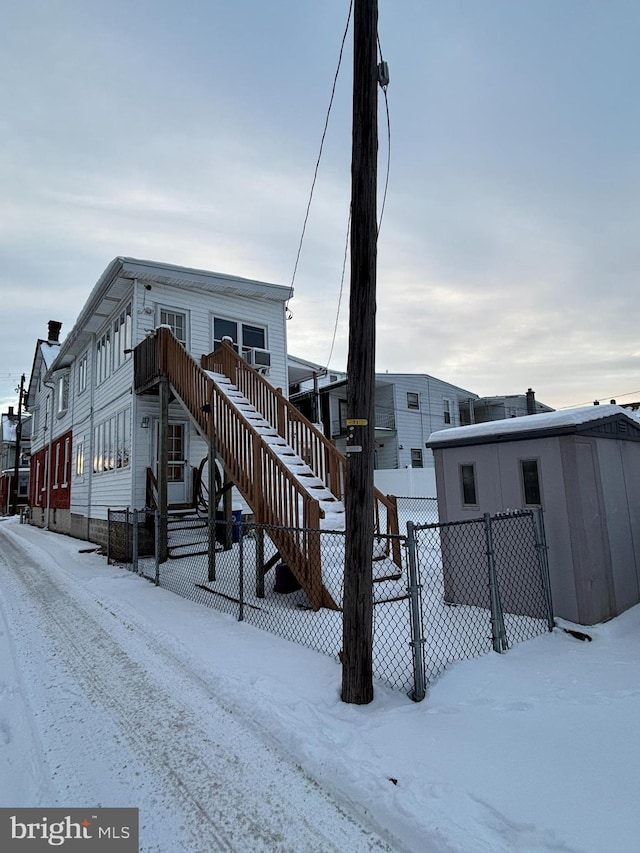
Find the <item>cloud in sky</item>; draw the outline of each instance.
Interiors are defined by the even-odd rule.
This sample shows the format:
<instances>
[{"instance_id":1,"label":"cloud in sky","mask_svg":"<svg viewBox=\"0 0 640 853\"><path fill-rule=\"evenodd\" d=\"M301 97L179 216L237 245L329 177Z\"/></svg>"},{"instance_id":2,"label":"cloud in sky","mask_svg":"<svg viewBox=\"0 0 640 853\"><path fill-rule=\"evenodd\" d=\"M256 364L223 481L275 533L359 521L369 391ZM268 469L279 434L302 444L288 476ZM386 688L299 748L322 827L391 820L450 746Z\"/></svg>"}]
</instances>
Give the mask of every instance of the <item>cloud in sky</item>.
<instances>
[{"instance_id":1,"label":"cloud in sky","mask_svg":"<svg viewBox=\"0 0 640 853\"><path fill-rule=\"evenodd\" d=\"M391 178L378 255L377 369L429 373L480 394L517 393L534 386L539 399L557 407L637 392L639 351L636 332L640 169L639 120L633 91L640 69L637 42L640 8L634 0L540 0L531 4L505 0L380 0L380 40L391 71ZM214 3L168 0L113 0L108 5L86 0L6 0L0 43L0 289L3 325L0 347L0 404L14 403L18 374L29 371L36 339L45 334L47 319L60 319L68 332L96 280L114 255L125 254L290 284L349 0ZM295 286L289 334L290 351L324 363L329 355L336 319L349 204L351 48L348 42ZM332 364L340 369L347 365L348 279L342 297ZM380 185L386 157L386 122L381 101Z\"/></svg>"}]
</instances>

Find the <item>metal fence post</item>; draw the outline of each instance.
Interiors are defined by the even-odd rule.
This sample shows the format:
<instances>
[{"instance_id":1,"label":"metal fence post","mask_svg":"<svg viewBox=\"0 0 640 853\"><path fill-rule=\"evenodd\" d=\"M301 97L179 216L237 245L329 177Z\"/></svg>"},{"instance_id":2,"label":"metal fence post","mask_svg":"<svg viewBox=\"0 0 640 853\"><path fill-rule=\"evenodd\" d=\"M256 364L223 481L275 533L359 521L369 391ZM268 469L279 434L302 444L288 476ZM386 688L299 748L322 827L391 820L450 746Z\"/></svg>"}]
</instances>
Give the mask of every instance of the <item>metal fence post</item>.
<instances>
[{"instance_id":1,"label":"metal fence post","mask_svg":"<svg viewBox=\"0 0 640 853\"><path fill-rule=\"evenodd\" d=\"M155 567L155 584L159 586L160 580L160 574L159 570L160 560L160 514L157 509L154 514L154 545Z\"/></svg>"},{"instance_id":2,"label":"metal fence post","mask_svg":"<svg viewBox=\"0 0 640 853\"><path fill-rule=\"evenodd\" d=\"M424 641L422 634L421 587L418 576L416 547L415 526L410 520L407 524L408 585L410 607L411 641L413 661L414 689L410 696L413 701L421 701L425 698L426 692L425 684Z\"/></svg>"},{"instance_id":3,"label":"metal fence post","mask_svg":"<svg viewBox=\"0 0 640 853\"><path fill-rule=\"evenodd\" d=\"M539 559L540 570L545 598L545 602L547 613L547 620L549 631L553 630L555 626L548 560L548 545L547 547L542 507L534 507L533 514L536 548Z\"/></svg>"},{"instance_id":4,"label":"metal fence post","mask_svg":"<svg viewBox=\"0 0 640 853\"><path fill-rule=\"evenodd\" d=\"M493 539L491 525L491 517L489 513L484 513L484 519L488 575L490 598L492 638L493 648L496 652L501 653L508 648L497 581L495 565L495 555L493 547Z\"/></svg>"},{"instance_id":5,"label":"metal fence post","mask_svg":"<svg viewBox=\"0 0 640 853\"><path fill-rule=\"evenodd\" d=\"M111 565L111 531L112 527L111 522L111 509L107 509L107 534L106 553L107 565Z\"/></svg>"},{"instance_id":6,"label":"metal fence post","mask_svg":"<svg viewBox=\"0 0 640 853\"><path fill-rule=\"evenodd\" d=\"M243 621L244 615L244 547L243 524L239 522L238 527L239 562L239 591L238 589L239 604L238 621Z\"/></svg>"},{"instance_id":7,"label":"metal fence post","mask_svg":"<svg viewBox=\"0 0 640 853\"><path fill-rule=\"evenodd\" d=\"M135 508L132 513L133 522L132 533L132 570L136 573L138 573L139 545L138 511Z\"/></svg>"}]
</instances>

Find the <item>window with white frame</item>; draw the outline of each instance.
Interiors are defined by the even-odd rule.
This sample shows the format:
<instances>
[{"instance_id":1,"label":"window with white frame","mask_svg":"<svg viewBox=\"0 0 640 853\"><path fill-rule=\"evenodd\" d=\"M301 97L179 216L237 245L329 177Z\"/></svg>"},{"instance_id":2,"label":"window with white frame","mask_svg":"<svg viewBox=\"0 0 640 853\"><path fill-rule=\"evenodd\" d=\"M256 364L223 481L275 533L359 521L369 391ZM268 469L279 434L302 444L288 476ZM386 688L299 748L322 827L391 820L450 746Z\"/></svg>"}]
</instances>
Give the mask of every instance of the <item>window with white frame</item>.
<instances>
[{"instance_id":1,"label":"window with white frame","mask_svg":"<svg viewBox=\"0 0 640 853\"><path fill-rule=\"evenodd\" d=\"M81 440L76 443L76 458L75 469L76 477L81 477L84 475L85 457L84 444L84 440Z\"/></svg>"},{"instance_id":2,"label":"window with white frame","mask_svg":"<svg viewBox=\"0 0 640 853\"><path fill-rule=\"evenodd\" d=\"M78 361L77 366L78 392L79 393L85 392L87 385L88 355L85 351Z\"/></svg>"},{"instance_id":3,"label":"window with white frame","mask_svg":"<svg viewBox=\"0 0 640 853\"><path fill-rule=\"evenodd\" d=\"M100 384L108 378L111 374L111 329L108 329L98 340L96 346L96 385Z\"/></svg>"},{"instance_id":4,"label":"window with white frame","mask_svg":"<svg viewBox=\"0 0 640 853\"><path fill-rule=\"evenodd\" d=\"M69 437L66 437L64 445L63 472L62 487L66 487L69 481L70 465L70 443L71 441Z\"/></svg>"},{"instance_id":5,"label":"window with white frame","mask_svg":"<svg viewBox=\"0 0 640 853\"><path fill-rule=\"evenodd\" d=\"M130 409L126 409L94 426L94 440L93 473L99 473L108 472L129 467L131 454L131 414ZM76 473L78 473L77 463L76 461Z\"/></svg>"},{"instance_id":6,"label":"window with white frame","mask_svg":"<svg viewBox=\"0 0 640 853\"><path fill-rule=\"evenodd\" d=\"M59 484L60 460L60 456L61 446L59 441L55 445L55 459L53 473L53 488L58 490Z\"/></svg>"},{"instance_id":7,"label":"window with white frame","mask_svg":"<svg viewBox=\"0 0 640 853\"><path fill-rule=\"evenodd\" d=\"M132 339L132 325L131 302L125 307L124 307L114 321L113 326L113 369L115 370L131 357Z\"/></svg>"},{"instance_id":8,"label":"window with white frame","mask_svg":"<svg viewBox=\"0 0 640 853\"><path fill-rule=\"evenodd\" d=\"M57 379L57 413L59 417L65 414L68 408L69 402L69 373L64 373Z\"/></svg>"},{"instance_id":9,"label":"window with white frame","mask_svg":"<svg viewBox=\"0 0 640 853\"><path fill-rule=\"evenodd\" d=\"M223 338L230 337L243 356L251 349L267 349L267 336L265 327L219 317L213 317L213 349L217 351L221 346Z\"/></svg>"},{"instance_id":10,"label":"window with white frame","mask_svg":"<svg viewBox=\"0 0 640 853\"><path fill-rule=\"evenodd\" d=\"M451 401L447 399L443 399L443 419L445 424L450 425L452 422Z\"/></svg>"},{"instance_id":11,"label":"window with white frame","mask_svg":"<svg viewBox=\"0 0 640 853\"><path fill-rule=\"evenodd\" d=\"M159 325L165 325L170 327L174 335L183 346L187 347L187 313L172 309L160 307L159 312Z\"/></svg>"}]
</instances>

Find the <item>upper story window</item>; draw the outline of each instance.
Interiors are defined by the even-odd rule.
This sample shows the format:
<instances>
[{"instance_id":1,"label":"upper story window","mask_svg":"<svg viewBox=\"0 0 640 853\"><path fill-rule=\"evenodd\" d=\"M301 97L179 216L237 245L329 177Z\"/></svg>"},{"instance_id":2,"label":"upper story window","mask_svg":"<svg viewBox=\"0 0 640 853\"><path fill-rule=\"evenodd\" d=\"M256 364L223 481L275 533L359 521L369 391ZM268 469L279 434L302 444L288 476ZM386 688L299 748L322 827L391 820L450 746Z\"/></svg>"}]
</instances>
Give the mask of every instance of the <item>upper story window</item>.
<instances>
[{"instance_id":1,"label":"upper story window","mask_svg":"<svg viewBox=\"0 0 640 853\"><path fill-rule=\"evenodd\" d=\"M423 468L423 452L421 448L411 448L411 468Z\"/></svg>"},{"instance_id":2,"label":"upper story window","mask_svg":"<svg viewBox=\"0 0 640 853\"><path fill-rule=\"evenodd\" d=\"M451 404L450 400L444 398L443 403L443 415L444 423L448 425L452 424Z\"/></svg>"},{"instance_id":3,"label":"upper story window","mask_svg":"<svg viewBox=\"0 0 640 853\"><path fill-rule=\"evenodd\" d=\"M132 338L132 320L131 305L130 303L117 314L114 320L97 341L96 346L96 385L101 384L131 356Z\"/></svg>"},{"instance_id":4,"label":"upper story window","mask_svg":"<svg viewBox=\"0 0 640 853\"><path fill-rule=\"evenodd\" d=\"M236 349L242 348L241 354L245 355L249 349L267 349L267 340L266 329L263 327L222 318L214 317L213 322L213 336L214 350L220 349L223 337L230 337L236 345Z\"/></svg>"},{"instance_id":5,"label":"upper story window","mask_svg":"<svg viewBox=\"0 0 640 853\"><path fill-rule=\"evenodd\" d=\"M165 325L170 327L174 335L181 344L186 348L187 346L187 316L185 312L181 312L171 309L159 308L159 325Z\"/></svg>"},{"instance_id":6,"label":"upper story window","mask_svg":"<svg viewBox=\"0 0 640 853\"><path fill-rule=\"evenodd\" d=\"M62 416L67 411L69 404L69 374L65 373L58 378L57 383L57 412L58 416Z\"/></svg>"},{"instance_id":7,"label":"upper story window","mask_svg":"<svg viewBox=\"0 0 640 853\"><path fill-rule=\"evenodd\" d=\"M111 331L109 328L98 340L96 346L96 385L100 384L111 375Z\"/></svg>"},{"instance_id":8,"label":"upper story window","mask_svg":"<svg viewBox=\"0 0 640 853\"><path fill-rule=\"evenodd\" d=\"M132 327L131 304L128 304L120 313L116 318L113 324L113 369L115 370L131 356L132 338Z\"/></svg>"},{"instance_id":9,"label":"upper story window","mask_svg":"<svg viewBox=\"0 0 640 853\"><path fill-rule=\"evenodd\" d=\"M538 462L535 460L522 460L520 464L525 505L541 505L541 496L538 466Z\"/></svg>"},{"instance_id":10,"label":"upper story window","mask_svg":"<svg viewBox=\"0 0 640 853\"><path fill-rule=\"evenodd\" d=\"M78 389L78 393L81 393L86 390L87 384L88 356L85 352L78 361L77 367Z\"/></svg>"},{"instance_id":11,"label":"upper story window","mask_svg":"<svg viewBox=\"0 0 640 853\"><path fill-rule=\"evenodd\" d=\"M414 410L419 410L420 406L419 395L417 392L407 392L407 408Z\"/></svg>"},{"instance_id":12,"label":"upper story window","mask_svg":"<svg viewBox=\"0 0 640 853\"><path fill-rule=\"evenodd\" d=\"M477 506L475 466L472 464L464 464L460 466L460 474L463 504L466 506Z\"/></svg>"}]
</instances>

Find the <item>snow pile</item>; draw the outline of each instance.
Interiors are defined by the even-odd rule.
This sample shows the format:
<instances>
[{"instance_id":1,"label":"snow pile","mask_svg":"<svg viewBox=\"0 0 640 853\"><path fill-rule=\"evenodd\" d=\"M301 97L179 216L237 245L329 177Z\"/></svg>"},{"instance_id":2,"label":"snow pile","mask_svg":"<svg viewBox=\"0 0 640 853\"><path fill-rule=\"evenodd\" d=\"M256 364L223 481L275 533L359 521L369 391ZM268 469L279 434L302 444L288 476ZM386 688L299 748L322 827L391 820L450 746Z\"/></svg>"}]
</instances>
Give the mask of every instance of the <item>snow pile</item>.
<instances>
[{"instance_id":1,"label":"snow pile","mask_svg":"<svg viewBox=\"0 0 640 853\"><path fill-rule=\"evenodd\" d=\"M84 543L7 521L0 523L0 743L4 771L0 774L0 805L132 806L141 808L141 851L196 853L217 849L282 851L375 850L460 853L633 853L640 837L640 740L636 735L640 708L640 606L607 624L581 630L593 640L581 641L560 629L510 650L455 665L437 680L421 705L377 685L374 702L367 706L346 706L339 700L341 669L335 661L175 596L107 563L96 554L79 554Z\"/></svg>"}]
</instances>

